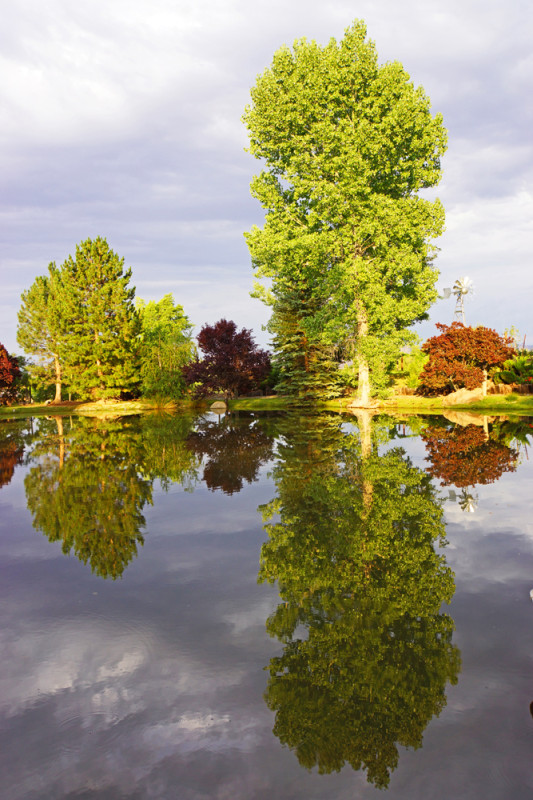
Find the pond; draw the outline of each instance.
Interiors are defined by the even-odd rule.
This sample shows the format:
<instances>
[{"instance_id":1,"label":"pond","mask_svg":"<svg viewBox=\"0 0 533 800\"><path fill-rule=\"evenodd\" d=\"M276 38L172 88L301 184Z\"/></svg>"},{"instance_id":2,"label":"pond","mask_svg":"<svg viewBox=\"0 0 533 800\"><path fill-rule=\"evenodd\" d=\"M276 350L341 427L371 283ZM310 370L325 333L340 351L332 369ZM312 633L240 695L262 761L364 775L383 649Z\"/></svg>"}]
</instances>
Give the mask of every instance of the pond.
<instances>
[{"instance_id":1,"label":"pond","mask_svg":"<svg viewBox=\"0 0 533 800\"><path fill-rule=\"evenodd\" d=\"M0 422L0 549L2 609L0 679L0 782L2 800L127 799L233 800L353 798L531 798L533 791L533 519L531 498L533 418L500 419L457 414L396 420L387 416L243 412L225 416L149 416L102 420L67 416Z\"/></svg>"}]
</instances>

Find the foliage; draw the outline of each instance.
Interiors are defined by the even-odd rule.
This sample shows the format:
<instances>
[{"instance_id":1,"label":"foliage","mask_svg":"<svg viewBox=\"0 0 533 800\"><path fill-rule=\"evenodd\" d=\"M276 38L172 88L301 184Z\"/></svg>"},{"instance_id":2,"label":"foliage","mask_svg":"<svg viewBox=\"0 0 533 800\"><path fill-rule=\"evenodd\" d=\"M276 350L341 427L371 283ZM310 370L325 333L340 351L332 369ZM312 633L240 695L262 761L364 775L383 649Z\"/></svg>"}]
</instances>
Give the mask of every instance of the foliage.
<instances>
[{"instance_id":1,"label":"foliage","mask_svg":"<svg viewBox=\"0 0 533 800\"><path fill-rule=\"evenodd\" d=\"M190 362L194 355L194 345L192 341L192 326L181 305L175 305L172 294L167 294L159 301L146 303L140 299L135 304L140 317L142 346L140 354L141 360L141 390L144 395L153 396L182 397L187 389L183 373L183 367Z\"/></svg>"},{"instance_id":2,"label":"foliage","mask_svg":"<svg viewBox=\"0 0 533 800\"><path fill-rule=\"evenodd\" d=\"M268 352L259 348L254 341L250 331L244 328L238 332L235 322L222 319L213 325L204 325L197 338L198 344L205 357L201 361L196 360L184 368L185 379L190 385L199 384L194 387L197 394L204 394L221 391L226 398L244 394L259 388L260 384L266 379L270 371L270 358Z\"/></svg>"},{"instance_id":3,"label":"foliage","mask_svg":"<svg viewBox=\"0 0 533 800\"><path fill-rule=\"evenodd\" d=\"M143 442L144 457L143 464L143 474L152 481L157 479L164 491L168 491L173 484L180 484L187 490L192 490L199 479L199 473L200 461L193 448L189 445L188 438L193 428L194 418L187 414L181 413L176 416L158 413L144 416L141 420L140 425Z\"/></svg>"},{"instance_id":4,"label":"foliage","mask_svg":"<svg viewBox=\"0 0 533 800\"><path fill-rule=\"evenodd\" d=\"M504 472L516 471L518 452L496 436L486 434L483 428L475 425L459 426L430 425L421 434L426 447L427 459L430 465L428 471L431 476L441 480L441 485L454 485L459 488L491 483L499 479Z\"/></svg>"},{"instance_id":5,"label":"foliage","mask_svg":"<svg viewBox=\"0 0 533 800\"><path fill-rule=\"evenodd\" d=\"M409 352L403 353L396 367L394 375L396 386L405 386L411 389L415 389L418 387L421 373L424 367L428 361L429 357L419 346L415 345L410 348Z\"/></svg>"},{"instance_id":6,"label":"foliage","mask_svg":"<svg viewBox=\"0 0 533 800\"><path fill-rule=\"evenodd\" d=\"M501 369L494 373L494 383L526 385L527 384L533 384L533 355L515 355L515 357L504 362Z\"/></svg>"},{"instance_id":7,"label":"foliage","mask_svg":"<svg viewBox=\"0 0 533 800\"><path fill-rule=\"evenodd\" d=\"M22 293L20 309L18 315L17 341L24 351L36 359L29 367L32 381L40 388L55 385L55 401L61 401L63 380L60 352L64 336L61 325L62 319L61 311L60 272L52 262L48 267L48 276L38 276L28 290Z\"/></svg>"},{"instance_id":8,"label":"foliage","mask_svg":"<svg viewBox=\"0 0 533 800\"><path fill-rule=\"evenodd\" d=\"M187 447L199 458L204 459L203 480L211 491L219 489L226 494L231 495L242 490L244 481L251 484L258 479L259 467L271 459L273 452L273 439L254 418L239 414L231 414L216 423L206 420L201 420L187 438Z\"/></svg>"},{"instance_id":9,"label":"foliage","mask_svg":"<svg viewBox=\"0 0 533 800\"><path fill-rule=\"evenodd\" d=\"M82 396L90 396L94 399L119 396L122 391L132 389L138 382L139 321L133 303L135 289L127 287L131 276L131 269L124 271L124 260L110 249L105 239L98 237L94 240L88 239L77 245L75 258L69 256L62 266L60 287L62 340L61 355L68 381L73 390Z\"/></svg>"},{"instance_id":10,"label":"foliage","mask_svg":"<svg viewBox=\"0 0 533 800\"><path fill-rule=\"evenodd\" d=\"M25 444L31 439L31 433L28 432L28 420L10 421L2 420L0 423L0 488L10 483L14 473L15 467L23 463L23 457Z\"/></svg>"},{"instance_id":11,"label":"foliage","mask_svg":"<svg viewBox=\"0 0 533 800\"><path fill-rule=\"evenodd\" d=\"M17 384L20 377L20 369L17 357L10 355L7 351L3 344L0 343L0 405L7 405L15 399L17 392Z\"/></svg>"},{"instance_id":12,"label":"foliage","mask_svg":"<svg viewBox=\"0 0 533 800\"><path fill-rule=\"evenodd\" d=\"M144 541L142 531L146 523L141 509L151 501L151 481L141 475L139 466L142 462L141 439L130 435L135 422L86 420L80 418L74 427L65 430L62 417L56 416L51 422L56 428L56 435L52 437L48 421L41 421L41 439L35 444L32 459L33 464L25 478L25 485L28 507L33 516L33 526L44 533L50 541L59 541L65 554L73 552L80 561L91 566L93 572L103 578L119 578Z\"/></svg>"},{"instance_id":13,"label":"foliage","mask_svg":"<svg viewBox=\"0 0 533 800\"><path fill-rule=\"evenodd\" d=\"M282 654L271 659L265 701L276 714L274 732L283 743L294 749L301 765L325 773L341 769L345 763L365 771L369 782L384 788L399 760L398 746L419 747L427 722L444 708L446 682L456 682L460 664L458 649L452 644L453 620L439 611L443 601L449 602L454 591L453 574L434 544L445 545L441 504L426 473L414 467L400 447L380 456L377 447L380 430L362 417L359 436L334 418L288 418L273 473L278 496L262 508L268 540L262 547L259 581L277 581L282 602L267 622L267 630L284 644Z\"/></svg>"},{"instance_id":14,"label":"foliage","mask_svg":"<svg viewBox=\"0 0 533 800\"><path fill-rule=\"evenodd\" d=\"M440 323L436 326L442 333L427 340L421 349L429 355L429 359L420 376L419 394L428 395L447 394L460 388L473 389L481 385L488 370L502 365L515 351L508 340L497 334L494 330L483 326L468 327L459 322L454 322L449 326Z\"/></svg>"},{"instance_id":15,"label":"foliage","mask_svg":"<svg viewBox=\"0 0 533 800\"><path fill-rule=\"evenodd\" d=\"M313 313L304 290L297 286L283 288L279 287L273 306L273 313L267 327L273 337L272 342L275 353L274 363L279 373L279 378L275 388L279 393L302 401L333 397L340 395L341 383L338 364L334 359L334 348L323 341L320 336L310 335L305 325L305 319L311 317Z\"/></svg>"},{"instance_id":16,"label":"foliage","mask_svg":"<svg viewBox=\"0 0 533 800\"><path fill-rule=\"evenodd\" d=\"M285 311L288 296L297 286L301 297L292 315L314 346L338 347L351 340L359 370L359 392L365 400L370 390L368 370L374 383L384 386L387 372L397 360L401 346L412 338L407 329L415 321L426 318L427 310L436 297L432 239L443 231L444 214L440 202L419 198L419 190L436 185L440 177L440 158L447 145L441 115L431 116L430 102L421 88L415 89L403 67L397 62L379 65L374 44L366 38L365 24L355 21L338 44L333 38L325 47L304 39L275 53L271 67L259 76L244 116L250 139L250 153L264 161L264 171L254 178L250 189L266 211L265 227L245 234L257 277L272 280L270 293L258 287L255 292L274 305L274 316ZM277 353L292 331L277 324Z\"/></svg>"},{"instance_id":17,"label":"foliage","mask_svg":"<svg viewBox=\"0 0 533 800\"><path fill-rule=\"evenodd\" d=\"M109 247L105 239L98 237L94 240L88 239L76 246L76 257L69 256L59 269L53 263L49 265L49 276L39 276L22 296L17 339L22 348L37 359L32 376L41 384L56 383L55 401L61 401L61 385L66 381L71 391L83 397L91 396L95 398L117 396L124 390L131 390L138 382L139 321L133 304L134 290L127 287L132 270L123 271L124 259L120 259Z\"/></svg>"}]
</instances>

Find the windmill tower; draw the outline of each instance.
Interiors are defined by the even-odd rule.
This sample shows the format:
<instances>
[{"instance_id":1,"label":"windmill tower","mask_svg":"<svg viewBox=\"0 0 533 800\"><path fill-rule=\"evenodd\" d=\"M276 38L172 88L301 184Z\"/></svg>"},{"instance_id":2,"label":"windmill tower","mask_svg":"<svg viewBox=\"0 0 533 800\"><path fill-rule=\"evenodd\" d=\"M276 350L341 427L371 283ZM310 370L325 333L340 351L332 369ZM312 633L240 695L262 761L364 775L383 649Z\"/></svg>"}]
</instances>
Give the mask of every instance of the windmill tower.
<instances>
[{"instance_id":1,"label":"windmill tower","mask_svg":"<svg viewBox=\"0 0 533 800\"><path fill-rule=\"evenodd\" d=\"M456 303L454 315L454 320L460 322L464 325L465 323L464 306L464 300L467 295L473 295L473 283L469 277L465 276L456 280L453 287L452 292L456 297Z\"/></svg>"}]
</instances>

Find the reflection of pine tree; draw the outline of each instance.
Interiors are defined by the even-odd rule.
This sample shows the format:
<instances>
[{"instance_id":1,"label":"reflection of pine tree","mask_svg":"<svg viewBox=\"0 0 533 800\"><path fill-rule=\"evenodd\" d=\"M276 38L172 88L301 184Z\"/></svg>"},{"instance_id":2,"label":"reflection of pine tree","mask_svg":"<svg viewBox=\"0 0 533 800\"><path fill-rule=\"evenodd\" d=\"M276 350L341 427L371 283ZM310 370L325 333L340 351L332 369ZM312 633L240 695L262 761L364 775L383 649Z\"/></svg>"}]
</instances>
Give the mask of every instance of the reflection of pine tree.
<instances>
[{"instance_id":1,"label":"reflection of pine tree","mask_svg":"<svg viewBox=\"0 0 533 800\"><path fill-rule=\"evenodd\" d=\"M106 422L78 419L73 427L56 417L57 435L53 437L48 436L37 443L34 452L35 465L31 468L25 480L28 507L32 513L34 527L42 532L52 541L61 541L64 554L72 552L84 563L89 563L93 572L105 578L120 576L143 542L142 529L145 523L142 510L146 502L151 503L151 481L141 476L142 458L142 439L134 435L136 422Z\"/></svg>"},{"instance_id":2,"label":"reflection of pine tree","mask_svg":"<svg viewBox=\"0 0 533 800\"><path fill-rule=\"evenodd\" d=\"M272 457L273 447L273 438L253 416L235 415L225 417L218 422L202 420L187 439L187 445L197 456L205 458L203 479L210 490L221 489L226 495L241 491L244 481L251 483L257 480L260 466Z\"/></svg>"},{"instance_id":3,"label":"reflection of pine tree","mask_svg":"<svg viewBox=\"0 0 533 800\"><path fill-rule=\"evenodd\" d=\"M267 521L268 542L263 546L259 579L278 582L282 603L267 622L267 630L286 644L282 655L271 660L266 702L276 715L274 731L282 743L294 748L303 767L318 766L319 772L338 770L347 762L355 769L365 769L369 781L384 788L398 761L398 745L419 747L426 724L445 706L445 683L456 681L460 663L458 650L451 643L454 622L439 607L453 595L453 574L433 545L445 543L441 507L427 474L413 466L400 447L381 455L354 434L344 434L336 420L305 418L288 426L274 475L279 496L262 509L267 520L279 513L279 521ZM359 423L362 430L368 429L369 420Z\"/></svg>"},{"instance_id":4,"label":"reflection of pine tree","mask_svg":"<svg viewBox=\"0 0 533 800\"><path fill-rule=\"evenodd\" d=\"M516 471L518 452L497 438L493 430L487 434L480 426L470 425L462 427L458 425L448 426L435 424L427 427L422 435L430 465L428 471L430 475L441 480L441 486L454 485L460 488L482 484L487 484L497 481L504 472Z\"/></svg>"}]
</instances>

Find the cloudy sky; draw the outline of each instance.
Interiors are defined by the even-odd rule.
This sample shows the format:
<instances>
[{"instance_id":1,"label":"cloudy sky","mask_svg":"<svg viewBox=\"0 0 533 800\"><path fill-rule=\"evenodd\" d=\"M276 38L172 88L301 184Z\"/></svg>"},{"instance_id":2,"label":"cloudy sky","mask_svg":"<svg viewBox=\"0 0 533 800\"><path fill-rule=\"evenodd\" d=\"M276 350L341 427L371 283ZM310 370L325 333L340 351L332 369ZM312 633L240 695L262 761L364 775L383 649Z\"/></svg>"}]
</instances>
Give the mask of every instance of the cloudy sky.
<instances>
[{"instance_id":1,"label":"cloudy sky","mask_svg":"<svg viewBox=\"0 0 533 800\"><path fill-rule=\"evenodd\" d=\"M401 60L415 83L423 86L449 129L449 148L443 163L444 175L438 191L447 211L447 231L439 242L440 287L451 286L456 278L467 274L475 283L475 295L466 303L467 323L490 325L501 332L513 324L533 345L531 254L533 242L532 146L533 8L528 0L364 0L309 4L303 0L126 0L81 0L22 0L4 4L0 34L0 104L1 246L0 341L15 353L19 296L53 260L60 264L82 239L103 235L132 269L138 296L150 300L171 292L197 327L224 316L253 329L262 345L268 337L261 329L269 314L259 301L249 298L253 275L242 233L262 221L261 208L249 195L249 180L260 164L245 152L246 136L241 117L257 74L270 64L274 50L303 36L325 43L331 36L339 38L355 17L364 19L382 61ZM450 322L454 311L452 298L433 307L432 320ZM429 323L418 330L424 337L434 332Z\"/></svg>"}]
</instances>

